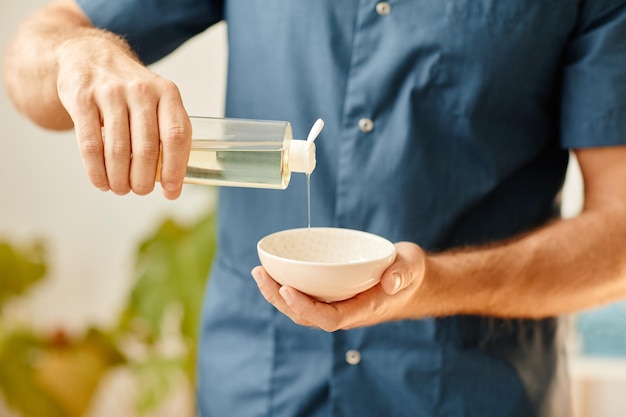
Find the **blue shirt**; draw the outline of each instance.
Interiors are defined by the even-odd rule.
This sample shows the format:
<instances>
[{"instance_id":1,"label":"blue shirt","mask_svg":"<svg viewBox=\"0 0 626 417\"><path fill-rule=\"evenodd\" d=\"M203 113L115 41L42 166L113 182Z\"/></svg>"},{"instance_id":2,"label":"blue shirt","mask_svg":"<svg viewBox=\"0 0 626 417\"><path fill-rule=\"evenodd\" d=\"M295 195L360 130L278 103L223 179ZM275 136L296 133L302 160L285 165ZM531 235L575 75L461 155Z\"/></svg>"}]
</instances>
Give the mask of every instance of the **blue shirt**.
<instances>
[{"instance_id":1,"label":"blue shirt","mask_svg":"<svg viewBox=\"0 0 626 417\"><path fill-rule=\"evenodd\" d=\"M316 118L322 117L327 125L317 141L317 167L312 176L312 225L364 229L394 241L409 240L431 251L500 240L543 224L557 214L555 201L564 179L569 149L626 143L626 2L617 0L393 0L385 4L370 0L244 0L219 2L206 0L78 0L95 24L124 35L146 63L156 60L213 23L225 19L228 25L229 51L227 116L292 121L295 136L303 138ZM562 377L557 320L505 320L486 317L462 316L397 322L332 333L297 326L264 301L249 273L258 262L255 246L260 237L278 230L305 226L307 217L304 176L294 176L287 191L221 188L219 198L219 251L207 292L200 347L198 397L201 414L206 417L299 416L374 417L549 416L568 415L567 386Z\"/></svg>"}]
</instances>

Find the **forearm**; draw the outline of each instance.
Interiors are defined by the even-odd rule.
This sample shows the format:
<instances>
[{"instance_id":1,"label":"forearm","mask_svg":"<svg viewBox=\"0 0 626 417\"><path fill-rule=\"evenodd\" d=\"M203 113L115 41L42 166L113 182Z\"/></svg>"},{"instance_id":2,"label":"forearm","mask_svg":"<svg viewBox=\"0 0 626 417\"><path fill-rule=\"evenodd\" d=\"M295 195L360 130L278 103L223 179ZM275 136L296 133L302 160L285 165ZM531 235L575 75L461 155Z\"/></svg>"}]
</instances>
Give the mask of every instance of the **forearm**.
<instances>
[{"instance_id":1,"label":"forearm","mask_svg":"<svg viewBox=\"0 0 626 417\"><path fill-rule=\"evenodd\" d=\"M63 1L37 12L23 22L9 44L4 61L4 80L6 89L16 108L42 127L54 129L66 129L72 127L72 121L59 98L57 85L60 60L73 49L82 48L96 48L102 44L101 52L111 48L120 49L131 55L130 49L123 40L110 33L94 28L86 17L78 10L78 6L68 7L73 2Z\"/></svg>"},{"instance_id":2,"label":"forearm","mask_svg":"<svg viewBox=\"0 0 626 417\"><path fill-rule=\"evenodd\" d=\"M542 228L510 241L483 248L474 248L443 253L429 257L424 290L445 301L441 304L441 314L473 314L512 317L543 317L557 315L591 307L626 297L626 206L619 204L603 205L598 203L573 219L556 221Z\"/></svg>"}]
</instances>

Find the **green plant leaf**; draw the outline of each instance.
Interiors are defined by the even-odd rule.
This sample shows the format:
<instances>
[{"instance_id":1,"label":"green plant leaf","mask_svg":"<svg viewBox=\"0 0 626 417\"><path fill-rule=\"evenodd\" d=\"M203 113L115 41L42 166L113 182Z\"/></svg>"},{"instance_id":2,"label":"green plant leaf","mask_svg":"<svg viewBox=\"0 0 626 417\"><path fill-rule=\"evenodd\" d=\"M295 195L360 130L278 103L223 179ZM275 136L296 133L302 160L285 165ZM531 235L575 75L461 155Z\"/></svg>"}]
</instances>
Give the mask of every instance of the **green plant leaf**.
<instances>
[{"instance_id":1,"label":"green plant leaf","mask_svg":"<svg viewBox=\"0 0 626 417\"><path fill-rule=\"evenodd\" d=\"M49 337L41 337L30 331L23 329L5 334L0 343L0 388L9 405L26 417L80 417L87 410L101 378L110 368L125 362L124 358L113 344L109 336L96 329L89 330L84 336L74 339L67 338L61 331Z\"/></svg>"},{"instance_id":2,"label":"green plant leaf","mask_svg":"<svg viewBox=\"0 0 626 417\"><path fill-rule=\"evenodd\" d=\"M184 358L165 358L155 355L142 362L133 364L131 367L137 379L139 391L137 406L137 410L140 415L145 414L156 409L167 393L171 391L177 381L175 377L186 377L184 370L185 366L184 362Z\"/></svg>"},{"instance_id":3,"label":"green plant leaf","mask_svg":"<svg viewBox=\"0 0 626 417\"><path fill-rule=\"evenodd\" d=\"M30 287L42 279L46 272L44 244L37 242L27 248L17 249L12 245L6 242L0 242L0 310L8 299L22 294Z\"/></svg>"},{"instance_id":4,"label":"green plant leaf","mask_svg":"<svg viewBox=\"0 0 626 417\"><path fill-rule=\"evenodd\" d=\"M46 349L42 354L37 369L37 377L40 384L64 407L66 417L82 417L88 409L102 377L112 367L125 362L123 357L112 343L109 336L96 329L91 329L84 336L77 338L70 338L61 332L57 332L50 338L46 338Z\"/></svg>"},{"instance_id":5,"label":"green plant leaf","mask_svg":"<svg viewBox=\"0 0 626 417\"><path fill-rule=\"evenodd\" d=\"M0 342L0 387L9 406L25 416L32 417L66 417L66 413L59 403L40 383L37 376L37 369L38 361L45 349L45 343L33 334L27 331L19 331L10 334Z\"/></svg>"},{"instance_id":6,"label":"green plant leaf","mask_svg":"<svg viewBox=\"0 0 626 417\"><path fill-rule=\"evenodd\" d=\"M122 316L120 324L122 328L131 329L136 333L141 332L149 343L156 341L162 335L161 328L165 314L174 305L182 308L181 333L191 347L196 343L204 289L215 252L215 211L211 210L196 223L188 227L183 226L168 218L154 234L147 238L138 249L135 270L136 282L130 295L129 303Z\"/></svg>"}]
</instances>

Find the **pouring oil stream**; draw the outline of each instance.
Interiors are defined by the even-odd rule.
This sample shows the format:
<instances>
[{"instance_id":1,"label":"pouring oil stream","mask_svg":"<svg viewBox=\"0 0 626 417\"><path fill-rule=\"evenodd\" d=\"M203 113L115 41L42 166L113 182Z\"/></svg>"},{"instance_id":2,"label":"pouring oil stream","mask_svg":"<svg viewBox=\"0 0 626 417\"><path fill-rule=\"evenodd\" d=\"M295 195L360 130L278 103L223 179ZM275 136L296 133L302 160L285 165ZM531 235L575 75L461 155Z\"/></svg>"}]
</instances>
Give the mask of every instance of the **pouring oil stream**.
<instances>
[{"instance_id":1,"label":"pouring oil stream","mask_svg":"<svg viewBox=\"0 0 626 417\"><path fill-rule=\"evenodd\" d=\"M324 127L324 123L322 119L318 118L310 130L306 140L307 148L308 149L318 136L323 128ZM311 224L311 208L310 185L310 180L311 172L306 173L307 195L307 201L308 229L310 232Z\"/></svg>"}]
</instances>

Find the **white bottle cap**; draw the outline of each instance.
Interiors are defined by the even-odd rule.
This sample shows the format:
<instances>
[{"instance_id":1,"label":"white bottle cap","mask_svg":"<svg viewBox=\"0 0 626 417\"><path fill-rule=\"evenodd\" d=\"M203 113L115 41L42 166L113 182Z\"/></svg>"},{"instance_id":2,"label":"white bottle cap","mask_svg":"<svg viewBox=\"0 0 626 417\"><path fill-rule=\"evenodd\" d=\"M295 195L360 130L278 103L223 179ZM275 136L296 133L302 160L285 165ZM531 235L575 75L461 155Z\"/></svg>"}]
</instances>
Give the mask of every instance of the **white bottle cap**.
<instances>
[{"instance_id":1,"label":"white bottle cap","mask_svg":"<svg viewBox=\"0 0 626 417\"><path fill-rule=\"evenodd\" d=\"M316 165L315 144L311 142L309 143L305 140L294 139L290 141L288 165L290 171L310 174L315 169Z\"/></svg>"}]
</instances>

